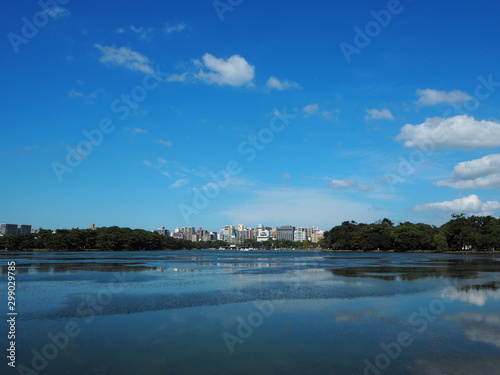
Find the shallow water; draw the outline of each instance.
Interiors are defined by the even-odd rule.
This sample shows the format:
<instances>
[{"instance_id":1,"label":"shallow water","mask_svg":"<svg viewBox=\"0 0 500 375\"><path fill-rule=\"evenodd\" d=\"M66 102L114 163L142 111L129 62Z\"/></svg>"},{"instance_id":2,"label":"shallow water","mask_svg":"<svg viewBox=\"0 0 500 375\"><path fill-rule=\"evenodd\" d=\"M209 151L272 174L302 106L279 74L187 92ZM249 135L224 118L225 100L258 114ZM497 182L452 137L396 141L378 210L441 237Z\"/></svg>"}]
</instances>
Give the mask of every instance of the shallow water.
<instances>
[{"instance_id":1,"label":"shallow water","mask_svg":"<svg viewBox=\"0 0 500 375\"><path fill-rule=\"evenodd\" d=\"M17 370L7 367L7 358L1 363L2 373L17 374L22 364L25 373L53 374L116 375L138 374L500 374L500 256L484 255L354 253L332 253L285 251L204 251L96 253L0 253L2 311L6 311L6 263L15 259L17 268ZM1 326L0 349L8 349L6 326Z\"/></svg>"}]
</instances>

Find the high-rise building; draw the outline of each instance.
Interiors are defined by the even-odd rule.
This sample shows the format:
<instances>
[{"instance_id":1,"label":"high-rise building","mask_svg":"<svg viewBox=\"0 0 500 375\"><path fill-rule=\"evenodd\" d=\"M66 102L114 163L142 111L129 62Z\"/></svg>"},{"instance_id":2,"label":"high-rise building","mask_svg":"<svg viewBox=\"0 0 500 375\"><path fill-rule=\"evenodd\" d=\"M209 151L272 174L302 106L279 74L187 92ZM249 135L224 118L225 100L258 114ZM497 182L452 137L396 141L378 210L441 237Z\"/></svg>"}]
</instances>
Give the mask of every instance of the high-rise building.
<instances>
[{"instance_id":1,"label":"high-rise building","mask_svg":"<svg viewBox=\"0 0 500 375\"><path fill-rule=\"evenodd\" d=\"M296 229L294 233L294 241L299 241L301 242L308 239L307 232L306 228L300 227Z\"/></svg>"},{"instance_id":2,"label":"high-rise building","mask_svg":"<svg viewBox=\"0 0 500 375\"><path fill-rule=\"evenodd\" d=\"M269 230L263 229L259 229L258 233L257 238L256 238L258 242L262 242L267 241L271 239L271 234Z\"/></svg>"},{"instance_id":3,"label":"high-rise building","mask_svg":"<svg viewBox=\"0 0 500 375\"><path fill-rule=\"evenodd\" d=\"M313 243L318 243L324 236L324 232L318 230L313 233L312 232L311 241Z\"/></svg>"},{"instance_id":4,"label":"high-rise building","mask_svg":"<svg viewBox=\"0 0 500 375\"><path fill-rule=\"evenodd\" d=\"M185 236L188 239L194 234L196 233L194 227L185 227L180 230Z\"/></svg>"},{"instance_id":5,"label":"high-rise building","mask_svg":"<svg viewBox=\"0 0 500 375\"><path fill-rule=\"evenodd\" d=\"M231 242L231 243L236 241L235 227L232 225L226 225L223 230L224 240L224 241Z\"/></svg>"},{"instance_id":6,"label":"high-rise building","mask_svg":"<svg viewBox=\"0 0 500 375\"><path fill-rule=\"evenodd\" d=\"M163 227L158 228L153 232L155 232L163 236L169 237L170 235L170 231L166 229L165 229L164 225Z\"/></svg>"},{"instance_id":7,"label":"high-rise building","mask_svg":"<svg viewBox=\"0 0 500 375\"><path fill-rule=\"evenodd\" d=\"M253 231L250 229L241 229L243 230L238 230L236 233L236 239L238 243L243 243L246 239L250 239L253 238Z\"/></svg>"},{"instance_id":8,"label":"high-rise building","mask_svg":"<svg viewBox=\"0 0 500 375\"><path fill-rule=\"evenodd\" d=\"M0 235L13 234L23 234L21 235L31 234L31 225L26 225L10 224L2 223L4 224L0 224Z\"/></svg>"},{"instance_id":9,"label":"high-rise building","mask_svg":"<svg viewBox=\"0 0 500 375\"><path fill-rule=\"evenodd\" d=\"M293 226L287 225L287 226L276 227L276 239L279 240L287 240L294 241L294 233L295 229Z\"/></svg>"},{"instance_id":10,"label":"high-rise building","mask_svg":"<svg viewBox=\"0 0 500 375\"><path fill-rule=\"evenodd\" d=\"M174 232L172 235L173 238L180 239L185 239L185 237L184 233L183 233L179 231L178 232Z\"/></svg>"}]
</instances>

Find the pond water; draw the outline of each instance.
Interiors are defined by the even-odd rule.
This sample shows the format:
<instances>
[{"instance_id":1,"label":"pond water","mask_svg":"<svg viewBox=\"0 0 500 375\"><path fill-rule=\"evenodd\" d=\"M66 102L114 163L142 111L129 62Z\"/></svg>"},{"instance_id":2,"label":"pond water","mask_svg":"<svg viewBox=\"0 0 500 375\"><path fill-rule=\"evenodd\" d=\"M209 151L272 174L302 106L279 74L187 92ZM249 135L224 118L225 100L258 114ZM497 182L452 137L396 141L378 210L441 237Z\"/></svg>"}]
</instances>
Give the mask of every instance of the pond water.
<instances>
[{"instance_id":1,"label":"pond water","mask_svg":"<svg viewBox=\"0 0 500 375\"><path fill-rule=\"evenodd\" d=\"M66 374L101 375L176 374L301 374L372 374L500 374L500 255L413 254L279 251L237 251L197 250L193 251L54 253L50 252L0 253L1 275L1 311L7 312L7 261L16 261L16 369L7 366L8 360L2 355L1 374ZM0 347L4 353L8 347L7 325L1 324Z\"/></svg>"}]
</instances>

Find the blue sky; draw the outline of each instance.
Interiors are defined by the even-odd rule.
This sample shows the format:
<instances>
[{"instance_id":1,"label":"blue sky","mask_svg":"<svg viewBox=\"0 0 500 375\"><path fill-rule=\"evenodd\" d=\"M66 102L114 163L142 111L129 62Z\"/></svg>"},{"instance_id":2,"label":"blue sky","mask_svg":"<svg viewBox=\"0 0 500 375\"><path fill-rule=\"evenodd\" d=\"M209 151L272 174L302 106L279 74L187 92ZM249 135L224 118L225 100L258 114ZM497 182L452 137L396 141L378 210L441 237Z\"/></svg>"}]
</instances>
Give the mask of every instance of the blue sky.
<instances>
[{"instance_id":1,"label":"blue sky","mask_svg":"<svg viewBox=\"0 0 500 375\"><path fill-rule=\"evenodd\" d=\"M226 224L318 226L327 230L345 220L371 222L387 217L393 220L443 224L453 212L499 215L500 209L500 48L499 2L495 1L456 1L449 5L428 1L289 2L249 1L74 1L20 2L8 0L1 4L2 66L0 164L2 172L0 222L31 224L35 227L62 228L115 225L147 229L192 226L215 230Z\"/></svg>"}]
</instances>

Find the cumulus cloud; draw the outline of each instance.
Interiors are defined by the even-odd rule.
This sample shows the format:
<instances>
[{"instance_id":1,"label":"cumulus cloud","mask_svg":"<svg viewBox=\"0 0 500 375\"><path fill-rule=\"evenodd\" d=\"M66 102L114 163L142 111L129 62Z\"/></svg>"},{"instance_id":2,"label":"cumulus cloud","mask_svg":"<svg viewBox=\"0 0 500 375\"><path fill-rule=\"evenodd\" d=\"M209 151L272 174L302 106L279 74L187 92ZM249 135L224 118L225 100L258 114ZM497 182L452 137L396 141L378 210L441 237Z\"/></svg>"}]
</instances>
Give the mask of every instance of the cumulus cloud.
<instances>
[{"instance_id":1,"label":"cumulus cloud","mask_svg":"<svg viewBox=\"0 0 500 375\"><path fill-rule=\"evenodd\" d=\"M342 180L332 180L330 184L331 187L335 189L353 189L363 191L367 191L372 189L372 187L367 185L362 185L351 179L344 179Z\"/></svg>"},{"instance_id":2,"label":"cumulus cloud","mask_svg":"<svg viewBox=\"0 0 500 375\"><path fill-rule=\"evenodd\" d=\"M454 149L469 150L479 148L492 148L500 146L500 123L491 121L483 120L479 121L470 116L464 115L460 115L446 119L438 117L425 119L425 122L417 125L407 124L402 127L396 139L398 141L405 140L404 145L407 147L417 147L421 145L431 145L437 149Z\"/></svg>"},{"instance_id":3,"label":"cumulus cloud","mask_svg":"<svg viewBox=\"0 0 500 375\"><path fill-rule=\"evenodd\" d=\"M367 109L366 112L367 113L365 117L366 120L394 120L394 117L390 111L391 110L385 109L380 110L376 109Z\"/></svg>"},{"instance_id":4,"label":"cumulus cloud","mask_svg":"<svg viewBox=\"0 0 500 375\"><path fill-rule=\"evenodd\" d=\"M281 81L272 75L267 81L266 86L271 89L274 89L282 91L282 90L295 89L300 89L301 87L297 82L286 80Z\"/></svg>"},{"instance_id":5,"label":"cumulus cloud","mask_svg":"<svg viewBox=\"0 0 500 375\"><path fill-rule=\"evenodd\" d=\"M439 181L434 184L437 186L445 186L460 189L471 189L475 188L484 189L496 189L500 188L500 154L491 154L478 159L459 163L454 167L451 178Z\"/></svg>"},{"instance_id":6,"label":"cumulus cloud","mask_svg":"<svg viewBox=\"0 0 500 375\"><path fill-rule=\"evenodd\" d=\"M493 215L495 210L500 209L500 202L496 201L492 201L482 202L477 195L473 194L468 196L456 199L452 201L447 201L424 204L425 205L418 205L414 207L414 211L432 211L453 212L457 212L470 214L489 215Z\"/></svg>"},{"instance_id":7,"label":"cumulus cloud","mask_svg":"<svg viewBox=\"0 0 500 375\"><path fill-rule=\"evenodd\" d=\"M324 229L328 229L345 220L355 220L361 222L373 222L391 214L371 205L363 203L341 199L330 191L325 189L273 188L254 191L254 196L250 202L235 204L222 214L228 217L231 222L259 223L265 220L267 225L283 225L287 223L299 223L304 226L319 226Z\"/></svg>"},{"instance_id":8,"label":"cumulus cloud","mask_svg":"<svg viewBox=\"0 0 500 375\"><path fill-rule=\"evenodd\" d=\"M418 101L419 105L430 106L444 103L452 105L458 104L470 99L471 99L471 96L464 92L457 90L447 92L431 89L423 89L416 92L419 97Z\"/></svg>"},{"instance_id":9,"label":"cumulus cloud","mask_svg":"<svg viewBox=\"0 0 500 375\"><path fill-rule=\"evenodd\" d=\"M196 65L200 66L200 71L194 77L208 83L220 85L227 85L237 87L245 85L252 85L255 74L255 67L251 65L242 57L238 55L233 55L227 59L219 58L207 53L202 57L202 61L195 61Z\"/></svg>"},{"instance_id":10,"label":"cumulus cloud","mask_svg":"<svg viewBox=\"0 0 500 375\"><path fill-rule=\"evenodd\" d=\"M150 65L149 59L139 53L134 51L127 47L122 47L118 48L109 46L105 46L98 44L93 45L100 50L102 54L99 60L102 64L117 66L131 70L149 74L153 73L153 69Z\"/></svg>"},{"instance_id":11,"label":"cumulus cloud","mask_svg":"<svg viewBox=\"0 0 500 375\"><path fill-rule=\"evenodd\" d=\"M137 128L132 129L131 133L132 132L134 134L146 134L149 132L145 129L136 127Z\"/></svg>"}]
</instances>

